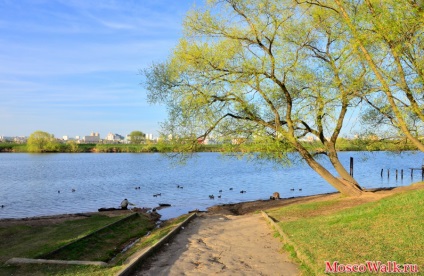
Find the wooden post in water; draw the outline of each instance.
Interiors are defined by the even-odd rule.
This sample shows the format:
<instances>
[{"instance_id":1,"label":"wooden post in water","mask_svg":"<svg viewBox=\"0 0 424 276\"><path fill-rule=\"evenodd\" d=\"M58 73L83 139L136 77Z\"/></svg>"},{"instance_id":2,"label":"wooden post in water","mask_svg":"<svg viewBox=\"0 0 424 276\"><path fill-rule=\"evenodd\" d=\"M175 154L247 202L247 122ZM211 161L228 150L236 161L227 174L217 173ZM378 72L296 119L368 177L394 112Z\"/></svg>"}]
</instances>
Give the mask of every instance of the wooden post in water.
<instances>
[{"instance_id":1,"label":"wooden post in water","mask_svg":"<svg viewBox=\"0 0 424 276\"><path fill-rule=\"evenodd\" d=\"M387 176L389 179L390 175L390 169L387 169Z\"/></svg>"},{"instance_id":2,"label":"wooden post in water","mask_svg":"<svg viewBox=\"0 0 424 276\"><path fill-rule=\"evenodd\" d=\"M401 169L401 179L403 179L403 169Z\"/></svg>"},{"instance_id":3,"label":"wooden post in water","mask_svg":"<svg viewBox=\"0 0 424 276\"><path fill-rule=\"evenodd\" d=\"M398 169L396 169L396 181L398 178Z\"/></svg>"},{"instance_id":4,"label":"wooden post in water","mask_svg":"<svg viewBox=\"0 0 424 276\"><path fill-rule=\"evenodd\" d=\"M383 178L383 170L385 169L381 169L381 178Z\"/></svg>"},{"instance_id":5,"label":"wooden post in water","mask_svg":"<svg viewBox=\"0 0 424 276\"><path fill-rule=\"evenodd\" d=\"M353 157L350 157L350 175L353 176ZM424 166L423 168L423 173L424 171Z\"/></svg>"}]
</instances>

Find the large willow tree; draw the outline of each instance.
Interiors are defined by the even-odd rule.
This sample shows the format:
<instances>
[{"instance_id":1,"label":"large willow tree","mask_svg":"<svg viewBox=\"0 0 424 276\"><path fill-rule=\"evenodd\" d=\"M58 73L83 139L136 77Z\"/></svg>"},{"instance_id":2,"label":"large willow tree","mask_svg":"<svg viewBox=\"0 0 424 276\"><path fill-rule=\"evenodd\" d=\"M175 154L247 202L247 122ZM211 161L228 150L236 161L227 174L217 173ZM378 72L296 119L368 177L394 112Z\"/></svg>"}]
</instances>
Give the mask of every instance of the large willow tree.
<instances>
[{"instance_id":1,"label":"large willow tree","mask_svg":"<svg viewBox=\"0 0 424 276\"><path fill-rule=\"evenodd\" d=\"M335 146L349 108L356 103L357 95L362 92L365 71L350 47L346 47L346 33L337 21L324 13L311 13L292 1L270 0L260 0L240 1L227 0L223 1L208 1L208 5L202 10L193 10L188 14L184 24L184 35L167 61L155 65L144 71L149 100L153 103L165 103L170 114L163 130L187 146L195 146L198 140L211 136L229 141L240 141L259 145L254 149L261 152L259 156L284 161L290 151L297 151L312 169L343 194L350 196L362 195L361 188L339 161ZM316 151L309 150L301 140L308 137L315 137L321 144L321 149L339 175L334 175L318 161Z\"/></svg>"},{"instance_id":2,"label":"large willow tree","mask_svg":"<svg viewBox=\"0 0 424 276\"><path fill-rule=\"evenodd\" d=\"M358 58L366 65L370 73L369 78L370 91L362 96L363 100L367 102L369 107L364 117L374 128L379 127L390 131L393 137L403 136L412 142L419 150L424 151L423 137L424 133L424 2L420 0L320 0L296 1L309 10L313 9L328 14L338 21L350 33L348 42L358 54Z\"/></svg>"}]
</instances>

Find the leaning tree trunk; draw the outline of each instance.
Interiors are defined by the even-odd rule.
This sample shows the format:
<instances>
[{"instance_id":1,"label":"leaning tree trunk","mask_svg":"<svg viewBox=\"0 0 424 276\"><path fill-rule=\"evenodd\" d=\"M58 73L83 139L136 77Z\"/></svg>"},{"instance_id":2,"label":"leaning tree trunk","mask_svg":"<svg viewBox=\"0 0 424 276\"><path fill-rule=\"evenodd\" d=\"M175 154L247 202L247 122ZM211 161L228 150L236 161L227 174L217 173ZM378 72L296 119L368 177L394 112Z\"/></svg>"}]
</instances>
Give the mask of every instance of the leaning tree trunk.
<instances>
[{"instance_id":1,"label":"leaning tree trunk","mask_svg":"<svg viewBox=\"0 0 424 276\"><path fill-rule=\"evenodd\" d=\"M360 189L362 190L362 189L354 177L349 174L345 168L341 163L337 155L337 153L335 149L330 147L327 149L329 150L328 155L329 159L333 166L339 174L341 178L345 181L349 182L355 185Z\"/></svg>"},{"instance_id":2,"label":"leaning tree trunk","mask_svg":"<svg viewBox=\"0 0 424 276\"><path fill-rule=\"evenodd\" d=\"M353 183L348 181L341 178L337 178L334 176L325 168L314 159L308 151L299 144L296 144L298 151L312 169L315 171L331 185L335 188L341 193L346 196L358 196L362 195L363 191L362 190L357 183Z\"/></svg>"}]
</instances>

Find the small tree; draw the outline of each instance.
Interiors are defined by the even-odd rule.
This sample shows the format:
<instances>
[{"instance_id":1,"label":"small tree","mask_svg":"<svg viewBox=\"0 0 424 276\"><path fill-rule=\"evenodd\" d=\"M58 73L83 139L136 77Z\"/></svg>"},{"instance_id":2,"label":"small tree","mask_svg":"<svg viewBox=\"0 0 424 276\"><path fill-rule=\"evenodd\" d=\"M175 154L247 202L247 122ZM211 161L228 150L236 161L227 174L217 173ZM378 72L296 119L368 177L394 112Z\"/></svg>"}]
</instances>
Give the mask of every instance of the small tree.
<instances>
[{"instance_id":1,"label":"small tree","mask_svg":"<svg viewBox=\"0 0 424 276\"><path fill-rule=\"evenodd\" d=\"M40 131L34 131L36 132L32 133L28 139L27 144L27 150L30 152L38 153L43 152L57 152L60 150L60 146L59 142L55 139L53 134L50 134L46 132Z\"/></svg>"},{"instance_id":2,"label":"small tree","mask_svg":"<svg viewBox=\"0 0 424 276\"><path fill-rule=\"evenodd\" d=\"M143 132L139 131L133 131L129 134L130 140L130 142L133 144L141 144L145 142L146 136Z\"/></svg>"},{"instance_id":3,"label":"small tree","mask_svg":"<svg viewBox=\"0 0 424 276\"><path fill-rule=\"evenodd\" d=\"M74 141L68 141L66 144L67 150L70 152L78 152L79 150L78 144Z\"/></svg>"}]
</instances>

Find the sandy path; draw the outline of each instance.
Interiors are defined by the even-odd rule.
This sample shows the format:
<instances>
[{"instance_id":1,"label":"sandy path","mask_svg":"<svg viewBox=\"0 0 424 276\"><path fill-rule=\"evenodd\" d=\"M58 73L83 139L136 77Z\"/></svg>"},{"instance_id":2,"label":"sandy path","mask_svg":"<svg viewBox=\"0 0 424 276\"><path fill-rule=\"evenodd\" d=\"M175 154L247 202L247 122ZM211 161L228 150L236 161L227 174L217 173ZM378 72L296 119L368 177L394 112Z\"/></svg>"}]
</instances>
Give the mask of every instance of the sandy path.
<instances>
[{"instance_id":1,"label":"sandy path","mask_svg":"<svg viewBox=\"0 0 424 276\"><path fill-rule=\"evenodd\" d=\"M260 214L252 214L240 216L231 216L203 214L191 222L167 245L134 275L211 275L215 274L224 275L300 275L297 266L290 262L286 254L281 251L282 244L278 238L273 237L273 231Z\"/></svg>"}]
</instances>

